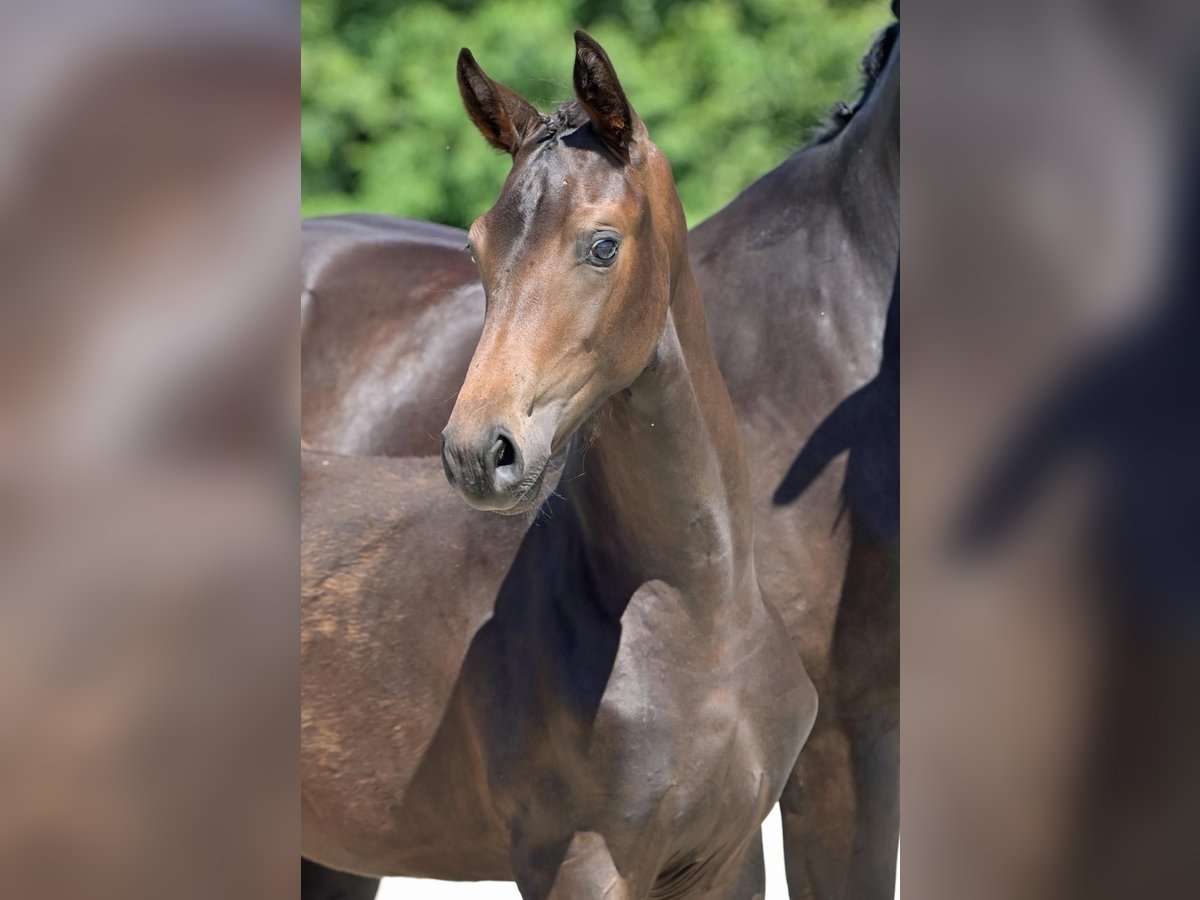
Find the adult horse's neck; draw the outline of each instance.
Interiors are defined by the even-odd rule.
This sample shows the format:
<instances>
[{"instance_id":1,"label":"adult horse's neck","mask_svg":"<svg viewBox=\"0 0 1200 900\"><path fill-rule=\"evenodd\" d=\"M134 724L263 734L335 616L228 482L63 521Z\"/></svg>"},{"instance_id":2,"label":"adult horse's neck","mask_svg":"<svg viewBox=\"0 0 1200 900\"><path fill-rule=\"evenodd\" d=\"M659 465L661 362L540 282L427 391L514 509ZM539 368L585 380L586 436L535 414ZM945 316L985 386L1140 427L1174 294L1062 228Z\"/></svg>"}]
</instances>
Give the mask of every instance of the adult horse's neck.
<instances>
[{"instance_id":1,"label":"adult horse's neck","mask_svg":"<svg viewBox=\"0 0 1200 900\"><path fill-rule=\"evenodd\" d=\"M844 202L852 205L852 221L859 223L866 233L880 234L880 223L889 222L894 224L895 241L899 238L900 130L900 52L898 35L888 58L869 95L844 128L830 143L828 150L834 155L853 190L845 191Z\"/></svg>"},{"instance_id":2,"label":"adult horse's neck","mask_svg":"<svg viewBox=\"0 0 1200 900\"><path fill-rule=\"evenodd\" d=\"M596 416L592 441L578 448L579 477L566 476L562 485L583 529L590 564L597 577L613 588L612 598L626 598L644 582L657 578L678 590L698 620L715 623L759 601L752 559L752 518L746 465L732 406L710 346L703 304L690 269L685 264L676 281L667 322L652 363L630 387L609 399Z\"/></svg>"}]
</instances>

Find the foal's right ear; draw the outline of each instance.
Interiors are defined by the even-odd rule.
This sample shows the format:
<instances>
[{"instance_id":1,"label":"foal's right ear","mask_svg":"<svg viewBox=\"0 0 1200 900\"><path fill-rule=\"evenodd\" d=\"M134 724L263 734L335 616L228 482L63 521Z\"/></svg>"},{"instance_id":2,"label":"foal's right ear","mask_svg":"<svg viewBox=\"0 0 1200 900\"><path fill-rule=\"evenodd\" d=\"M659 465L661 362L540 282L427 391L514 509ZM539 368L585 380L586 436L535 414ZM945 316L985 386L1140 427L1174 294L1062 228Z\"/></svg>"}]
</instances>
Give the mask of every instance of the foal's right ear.
<instances>
[{"instance_id":1,"label":"foal's right ear","mask_svg":"<svg viewBox=\"0 0 1200 900\"><path fill-rule=\"evenodd\" d=\"M579 30L575 31L576 55L574 67L574 82L577 99L589 116L594 132L620 162L628 164L630 157L629 149L633 139L634 114L610 60L603 48L586 32Z\"/></svg>"},{"instance_id":2,"label":"foal's right ear","mask_svg":"<svg viewBox=\"0 0 1200 900\"><path fill-rule=\"evenodd\" d=\"M486 75L467 48L461 48L457 64L457 78L460 94L468 114L478 129L493 147L514 155L533 124L541 122L542 117L531 104L515 92Z\"/></svg>"}]
</instances>

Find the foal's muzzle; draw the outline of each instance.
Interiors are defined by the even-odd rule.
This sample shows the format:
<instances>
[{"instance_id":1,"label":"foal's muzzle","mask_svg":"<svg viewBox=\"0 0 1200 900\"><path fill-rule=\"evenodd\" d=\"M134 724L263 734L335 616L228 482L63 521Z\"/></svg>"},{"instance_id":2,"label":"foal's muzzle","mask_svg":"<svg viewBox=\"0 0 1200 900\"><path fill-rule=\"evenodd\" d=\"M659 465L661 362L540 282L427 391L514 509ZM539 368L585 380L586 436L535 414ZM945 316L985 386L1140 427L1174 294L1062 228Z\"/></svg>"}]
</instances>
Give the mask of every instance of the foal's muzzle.
<instances>
[{"instance_id":1,"label":"foal's muzzle","mask_svg":"<svg viewBox=\"0 0 1200 900\"><path fill-rule=\"evenodd\" d=\"M522 482L525 472L524 458L519 445L510 432L501 426L495 425L482 429L464 429L449 425L442 431L442 460L447 479L462 495L471 506L482 510L508 511L521 499L524 488Z\"/></svg>"}]
</instances>

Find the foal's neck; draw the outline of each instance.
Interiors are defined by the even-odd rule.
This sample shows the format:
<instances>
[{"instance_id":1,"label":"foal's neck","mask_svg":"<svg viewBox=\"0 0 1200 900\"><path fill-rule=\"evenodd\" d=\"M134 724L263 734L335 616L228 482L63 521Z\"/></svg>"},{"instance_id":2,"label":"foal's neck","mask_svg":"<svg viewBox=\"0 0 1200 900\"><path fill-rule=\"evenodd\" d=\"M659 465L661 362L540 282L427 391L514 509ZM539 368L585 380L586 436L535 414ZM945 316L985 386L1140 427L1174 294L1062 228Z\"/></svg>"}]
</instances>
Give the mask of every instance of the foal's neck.
<instances>
[{"instance_id":1,"label":"foal's neck","mask_svg":"<svg viewBox=\"0 0 1200 900\"><path fill-rule=\"evenodd\" d=\"M690 269L685 266L677 279L667 322L651 364L629 388L610 398L596 417L594 441L582 453L582 474L569 488L586 536L591 563L625 598L647 580L659 579L677 588L699 617L709 620L758 601L752 554L752 518L747 471L735 416L710 346L703 304Z\"/></svg>"}]
</instances>

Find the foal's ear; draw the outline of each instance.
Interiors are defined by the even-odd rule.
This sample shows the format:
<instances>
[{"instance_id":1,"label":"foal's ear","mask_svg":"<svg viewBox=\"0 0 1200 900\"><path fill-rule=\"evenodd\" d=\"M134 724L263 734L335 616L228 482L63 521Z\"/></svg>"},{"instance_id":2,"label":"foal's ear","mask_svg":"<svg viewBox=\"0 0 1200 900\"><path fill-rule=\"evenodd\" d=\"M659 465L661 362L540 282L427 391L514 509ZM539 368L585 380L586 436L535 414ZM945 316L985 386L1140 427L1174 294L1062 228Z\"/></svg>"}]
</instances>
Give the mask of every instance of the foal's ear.
<instances>
[{"instance_id":1,"label":"foal's ear","mask_svg":"<svg viewBox=\"0 0 1200 900\"><path fill-rule=\"evenodd\" d=\"M487 76L467 48L461 48L457 64L457 78L460 94L468 114L485 139L494 147L514 155L534 122L540 122L542 117L530 103L509 88Z\"/></svg>"},{"instance_id":2,"label":"foal's ear","mask_svg":"<svg viewBox=\"0 0 1200 900\"><path fill-rule=\"evenodd\" d=\"M629 163L629 147L632 142L634 115L610 60L601 46L583 30L577 30L574 35L576 44L576 56L574 66L574 85L577 98L588 114L595 132L614 155L623 163Z\"/></svg>"}]
</instances>

